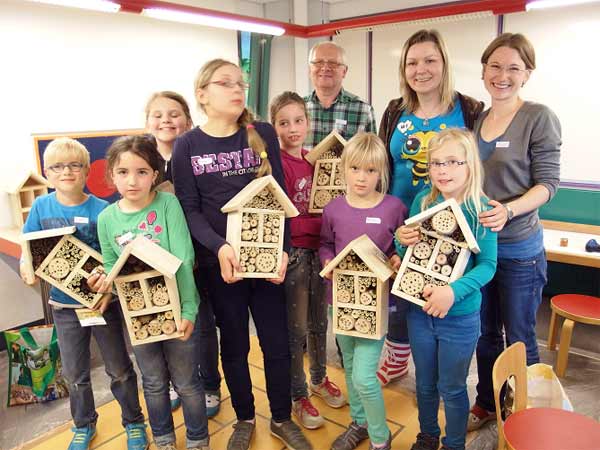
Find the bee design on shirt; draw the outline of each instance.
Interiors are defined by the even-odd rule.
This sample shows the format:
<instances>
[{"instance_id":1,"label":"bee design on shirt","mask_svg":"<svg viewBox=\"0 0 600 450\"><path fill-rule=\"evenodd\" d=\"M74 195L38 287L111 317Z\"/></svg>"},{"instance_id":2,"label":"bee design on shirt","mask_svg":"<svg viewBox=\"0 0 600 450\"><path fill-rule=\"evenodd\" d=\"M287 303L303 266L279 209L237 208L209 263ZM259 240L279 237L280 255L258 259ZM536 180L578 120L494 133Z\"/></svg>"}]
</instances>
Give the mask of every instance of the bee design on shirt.
<instances>
[{"instance_id":1,"label":"bee design on shirt","mask_svg":"<svg viewBox=\"0 0 600 450\"><path fill-rule=\"evenodd\" d=\"M412 182L413 186L419 185L418 184L421 179L424 184L429 184L430 181L428 176L427 159L427 151L430 140L438 133L432 131L425 131L427 132L418 131L410 136L403 145L402 150L401 157L410 161L412 165L411 169L413 176Z\"/></svg>"}]
</instances>

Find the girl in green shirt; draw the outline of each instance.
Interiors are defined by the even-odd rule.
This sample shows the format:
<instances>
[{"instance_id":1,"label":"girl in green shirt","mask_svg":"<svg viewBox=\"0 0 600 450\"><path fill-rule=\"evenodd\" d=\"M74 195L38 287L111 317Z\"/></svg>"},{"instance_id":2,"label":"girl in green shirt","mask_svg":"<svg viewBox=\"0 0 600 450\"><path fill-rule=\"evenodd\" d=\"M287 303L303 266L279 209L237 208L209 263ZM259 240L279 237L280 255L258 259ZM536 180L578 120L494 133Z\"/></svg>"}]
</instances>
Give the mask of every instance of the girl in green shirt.
<instances>
[{"instance_id":1,"label":"girl in green shirt","mask_svg":"<svg viewBox=\"0 0 600 450\"><path fill-rule=\"evenodd\" d=\"M181 206L174 195L166 192L158 192L154 188L162 168L162 162L154 140L145 136L128 136L115 141L107 153L108 170L109 177L121 196L120 200L106 208L98 217L98 232L106 273L110 271L125 246L138 235L143 235L183 261L176 274L176 278L181 305L181 323L178 331L185 333L180 339L174 339L134 346L133 350L142 375L143 388L152 430L157 447L162 450L172 449L175 444L175 434L169 396L169 382L172 382L181 399L186 425L187 449L208 449L208 432L204 393L198 372L198 363L194 349L198 331L194 331L194 324L198 310L199 298L193 276L193 268L195 257L192 242ZM102 286L100 290L106 290L109 286Z\"/></svg>"}]
</instances>

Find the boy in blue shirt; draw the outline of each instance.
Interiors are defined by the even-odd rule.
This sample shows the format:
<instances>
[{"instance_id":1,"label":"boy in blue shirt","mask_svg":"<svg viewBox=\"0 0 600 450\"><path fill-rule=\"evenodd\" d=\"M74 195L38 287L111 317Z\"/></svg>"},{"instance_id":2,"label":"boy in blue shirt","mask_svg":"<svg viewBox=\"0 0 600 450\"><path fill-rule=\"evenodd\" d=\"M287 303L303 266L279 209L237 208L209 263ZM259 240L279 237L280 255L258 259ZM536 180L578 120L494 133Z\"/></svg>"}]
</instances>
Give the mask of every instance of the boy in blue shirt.
<instances>
[{"instance_id":1,"label":"boy in blue shirt","mask_svg":"<svg viewBox=\"0 0 600 450\"><path fill-rule=\"evenodd\" d=\"M126 430L128 450L145 450L148 446L143 414L139 403L137 377L126 349L118 302L113 301L112 295L106 295L97 306L106 321L106 325L87 327L82 327L74 310L85 307L59 289L52 287L49 300L56 328L62 361L62 373L70 388L70 404L75 434L67 450L87 450L95 434L98 415L95 408L90 375L90 338L94 335L105 363L105 369L111 380L111 391L121 406L122 414L122 423ZM44 174L55 189L53 193L37 198L34 202L23 228L24 233L76 225L75 236L96 250L100 251L96 228L98 215L107 206L107 202L83 191L90 167L90 156L86 148L77 141L69 138L57 138L49 144L44 154ZM33 284L34 280L26 271L22 261L20 269L23 280L28 284Z\"/></svg>"}]
</instances>

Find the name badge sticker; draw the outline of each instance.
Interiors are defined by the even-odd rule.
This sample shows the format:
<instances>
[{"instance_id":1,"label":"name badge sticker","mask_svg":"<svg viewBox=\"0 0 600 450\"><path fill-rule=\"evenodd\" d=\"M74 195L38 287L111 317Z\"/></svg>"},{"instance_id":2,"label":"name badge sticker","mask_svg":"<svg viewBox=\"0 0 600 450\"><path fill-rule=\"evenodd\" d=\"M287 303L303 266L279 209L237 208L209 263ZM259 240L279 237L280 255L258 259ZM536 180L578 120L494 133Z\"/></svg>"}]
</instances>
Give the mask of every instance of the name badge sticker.
<instances>
[{"instance_id":1,"label":"name badge sticker","mask_svg":"<svg viewBox=\"0 0 600 450\"><path fill-rule=\"evenodd\" d=\"M84 224L88 224L89 222L89 218L87 217L75 216L74 219L74 223Z\"/></svg>"},{"instance_id":2,"label":"name badge sticker","mask_svg":"<svg viewBox=\"0 0 600 450\"><path fill-rule=\"evenodd\" d=\"M79 308L74 310L78 318L82 327L103 325L107 324L100 311L96 310L92 310L85 308Z\"/></svg>"},{"instance_id":3,"label":"name badge sticker","mask_svg":"<svg viewBox=\"0 0 600 450\"><path fill-rule=\"evenodd\" d=\"M367 217L366 219L366 223L369 224L381 224L381 219L378 217Z\"/></svg>"},{"instance_id":4,"label":"name badge sticker","mask_svg":"<svg viewBox=\"0 0 600 450\"><path fill-rule=\"evenodd\" d=\"M347 122L346 120L337 118L336 120L335 118L335 124L338 125L344 126L348 123Z\"/></svg>"},{"instance_id":5,"label":"name badge sticker","mask_svg":"<svg viewBox=\"0 0 600 450\"><path fill-rule=\"evenodd\" d=\"M204 165L212 164L213 162L213 158L209 157L205 157L197 160L198 163Z\"/></svg>"},{"instance_id":6,"label":"name badge sticker","mask_svg":"<svg viewBox=\"0 0 600 450\"><path fill-rule=\"evenodd\" d=\"M119 246L123 246L128 243L132 240L134 236L132 232L128 232L121 236L117 239L117 244L118 242Z\"/></svg>"},{"instance_id":7,"label":"name badge sticker","mask_svg":"<svg viewBox=\"0 0 600 450\"><path fill-rule=\"evenodd\" d=\"M496 144L496 148L509 148L510 144L510 141L497 141Z\"/></svg>"}]
</instances>

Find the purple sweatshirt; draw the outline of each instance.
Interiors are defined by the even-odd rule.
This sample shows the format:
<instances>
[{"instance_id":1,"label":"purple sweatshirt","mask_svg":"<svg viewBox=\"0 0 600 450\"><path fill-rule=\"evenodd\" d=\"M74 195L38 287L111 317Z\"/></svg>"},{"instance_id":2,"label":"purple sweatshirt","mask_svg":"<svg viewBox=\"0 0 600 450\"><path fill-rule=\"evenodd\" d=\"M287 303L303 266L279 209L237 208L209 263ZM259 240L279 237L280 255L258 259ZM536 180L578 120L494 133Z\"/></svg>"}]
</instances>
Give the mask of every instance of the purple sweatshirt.
<instances>
[{"instance_id":1,"label":"purple sweatshirt","mask_svg":"<svg viewBox=\"0 0 600 450\"><path fill-rule=\"evenodd\" d=\"M407 208L399 198L389 195L385 195L382 201L374 207L365 209L351 207L346 200L345 196L334 199L324 208L322 219L321 237L319 254L321 262L324 266L326 260L331 260L352 241L363 234L367 234L372 241L385 253L389 256L395 255L394 238L395 230L403 224L408 212ZM331 283L328 282L328 300L331 304Z\"/></svg>"},{"instance_id":2,"label":"purple sweatshirt","mask_svg":"<svg viewBox=\"0 0 600 450\"><path fill-rule=\"evenodd\" d=\"M214 257L225 243L227 216L219 210L223 206L251 181L255 179L261 160L248 145L245 129L241 129L233 135L225 137L214 137L204 133L198 126L176 139L171 163L176 194L184 210L187 222L196 247L197 259ZM279 144L274 130L269 123L255 122L256 130L266 143L268 156L272 169L272 175L285 191L285 185L280 156ZM286 220L284 250L289 251L290 240L289 227L289 220Z\"/></svg>"}]
</instances>

